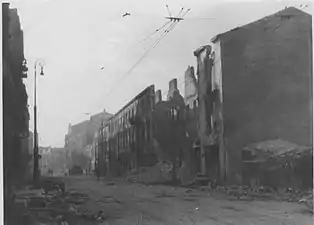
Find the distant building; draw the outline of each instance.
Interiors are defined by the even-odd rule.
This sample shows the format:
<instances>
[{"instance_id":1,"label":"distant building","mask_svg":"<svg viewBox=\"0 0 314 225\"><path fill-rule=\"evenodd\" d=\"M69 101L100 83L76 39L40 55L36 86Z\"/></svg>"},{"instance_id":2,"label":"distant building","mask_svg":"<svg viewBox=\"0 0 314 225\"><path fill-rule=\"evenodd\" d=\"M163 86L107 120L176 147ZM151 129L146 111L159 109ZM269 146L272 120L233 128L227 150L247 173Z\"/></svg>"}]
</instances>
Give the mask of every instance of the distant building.
<instances>
[{"instance_id":1,"label":"distant building","mask_svg":"<svg viewBox=\"0 0 314 225\"><path fill-rule=\"evenodd\" d=\"M39 164L40 174L42 174L43 175L48 173L49 166L51 162L51 147L39 147L39 156L40 154Z\"/></svg>"},{"instance_id":2,"label":"distant building","mask_svg":"<svg viewBox=\"0 0 314 225\"><path fill-rule=\"evenodd\" d=\"M87 147L93 145L94 136L97 131L100 127L102 122L106 122L112 115L104 110L103 112L91 116L90 119L74 125L69 125L68 131L65 137L65 149L68 153L69 158L67 164L72 164L73 162L70 163L71 159L71 155L73 151L77 153L86 155L87 157L91 157L92 153L91 151L92 147Z\"/></svg>"}]
</instances>

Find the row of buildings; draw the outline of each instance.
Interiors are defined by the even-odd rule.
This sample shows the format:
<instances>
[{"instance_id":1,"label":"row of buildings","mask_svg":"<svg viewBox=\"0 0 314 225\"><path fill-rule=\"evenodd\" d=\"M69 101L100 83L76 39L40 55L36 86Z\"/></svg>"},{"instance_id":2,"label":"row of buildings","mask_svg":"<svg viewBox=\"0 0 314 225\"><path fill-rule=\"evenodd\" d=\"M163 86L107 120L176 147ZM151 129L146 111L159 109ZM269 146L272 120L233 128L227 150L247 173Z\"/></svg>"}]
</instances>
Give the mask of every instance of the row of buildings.
<instances>
[{"instance_id":1,"label":"row of buildings","mask_svg":"<svg viewBox=\"0 0 314 225\"><path fill-rule=\"evenodd\" d=\"M283 151L306 149L312 149L312 16L291 6L279 12L246 25L218 35L211 39L211 43L198 49L193 53L197 61L196 72L193 66L189 66L185 72L185 90L183 96L179 92L176 79L170 81L167 99L162 100L160 90L156 91L153 85L148 87L115 114L106 118L95 134L93 146L95 153L95 164L102 175L121 175L133 169L144 166L152 166L161 160L170 160L175 163L188 165L188 172L193 176L200 173L216 180L233 183L243 181L244 161L248 160L244 153L248 146L265 146L258 149L274 155L279 148ZM309 161L310 168L314 162Z\"/></svg>"},{"instance_id":2,"label":"row of buildings","mask_svg":"<svg viewBox=\"0 0 314 225\"><path fill-rule=\"evenodd\" d=\"M2 59L3 71L3 133L4 179L5 185L14 182L20 181L31 178L33 173L32 168L33 139L32 134L29 130L29 123L28 98L23 80L23 79L27 77L27 71L26 62L24 58L24 45L23 34L17 9L11 8L9 3L2 3L2 37L3 55Z\"/></svg>"}]
</instances>

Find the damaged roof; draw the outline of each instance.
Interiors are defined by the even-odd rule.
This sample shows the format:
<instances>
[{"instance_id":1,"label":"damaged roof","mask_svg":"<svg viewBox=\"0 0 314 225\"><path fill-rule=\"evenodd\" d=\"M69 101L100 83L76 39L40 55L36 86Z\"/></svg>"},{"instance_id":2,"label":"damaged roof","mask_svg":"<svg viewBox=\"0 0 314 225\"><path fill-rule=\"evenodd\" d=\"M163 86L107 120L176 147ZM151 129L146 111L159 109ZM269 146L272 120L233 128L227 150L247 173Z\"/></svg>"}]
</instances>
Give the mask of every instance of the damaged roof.
<instances>
[{"instance_id":1,"label":"damaged roof","mask_svg":"<svg viewBox=\"0 0 314 225\"><path fill-rule=\"evenodd\" d=\"M211 42L215 43L217 41L221 38L231 33L232 32L243 29L250 29L261 26L266 26L268 25L264 22L269 22L270 20L274 20L278 18L278 17L282 19L290 19L291 17L302 16L307 16L311 17L311 15L305 12L294 7L289 7L280 11L252 22L248 24L238 27L232 29L226 32L219 34L215 36L211 39Z\"/></svg>"},{"instance_id":2,"label":"damaged roof","mask_svg":"<svg viewBox=\"0 0 314 225\"><path fill-rule=\"evenodd\" d=\"M310 147L303 146L287 141L281 139L277 139L275 140L270 140L252 144L244 148L244 150L253 151L259 151L270 154L271 155L281 155L290 152L301 152L310 149Z\"/></svg>"}]
</instances>

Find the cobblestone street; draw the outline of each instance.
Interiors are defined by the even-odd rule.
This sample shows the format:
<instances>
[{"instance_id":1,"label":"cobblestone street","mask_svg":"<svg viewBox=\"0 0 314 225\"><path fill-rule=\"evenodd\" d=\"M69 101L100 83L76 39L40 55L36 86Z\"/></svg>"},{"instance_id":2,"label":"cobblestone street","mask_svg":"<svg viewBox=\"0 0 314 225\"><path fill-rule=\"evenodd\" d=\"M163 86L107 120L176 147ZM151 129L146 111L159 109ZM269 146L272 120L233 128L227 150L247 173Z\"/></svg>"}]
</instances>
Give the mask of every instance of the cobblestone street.
<instances>
[{"instance_id":1,"label":"cobblestone street","mask_svg":"<svg viewBox=\"0 0 314 225\"><path fill-rule=\"evenodd\" d=\"M305 207L297 203L293 203L270 201L241 201L233 199L229 197L197 190L183 188L158 185L154 186L128 183L122 180L108 181L103 180L99 181L91 177L67 177L62 179L66 182L67 190L77 191L86 194L90 197L89 201L84 205L88 210L97 212L102 209L106 217L104 224L195 224L201 225L202 224L220 225L225 224L246 225L257 224L280 224L291 225L289 224L307 225L312 223L312 215L305 213Z\"/></svg>"}]
</instances>

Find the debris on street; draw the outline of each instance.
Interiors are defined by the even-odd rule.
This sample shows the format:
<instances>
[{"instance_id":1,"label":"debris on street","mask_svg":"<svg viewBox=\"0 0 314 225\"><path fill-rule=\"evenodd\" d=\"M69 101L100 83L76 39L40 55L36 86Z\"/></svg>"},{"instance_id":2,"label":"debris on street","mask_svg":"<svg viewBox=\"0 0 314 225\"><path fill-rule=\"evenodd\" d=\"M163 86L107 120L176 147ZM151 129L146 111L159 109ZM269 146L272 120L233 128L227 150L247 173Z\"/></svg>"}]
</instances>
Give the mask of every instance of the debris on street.
<instances>
[{"instance_id":1,"label":"debris on street","mask_svg":"<svg viewBox=\"0 0 314 225\"><path fill-rule=\"evenodd\" d=\"M60 184L56 185L51 182L49 186L46 184L43 188L37 189L30 188L20 191L16 191L15 196L15 204L22 206L24 209L23 217L25 217L25 221L29 221L30 225L40 224L51 225L55 224L72 225L80 223L83 224L101 224L106 218L103 211L93 212L88 211L79 206L84 204L90 198L85 194L74 192L65 192L64 184Z\"/></svg>"}]
</instances>

